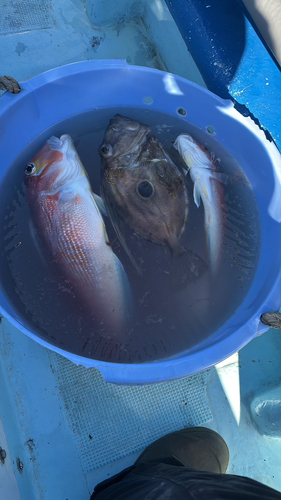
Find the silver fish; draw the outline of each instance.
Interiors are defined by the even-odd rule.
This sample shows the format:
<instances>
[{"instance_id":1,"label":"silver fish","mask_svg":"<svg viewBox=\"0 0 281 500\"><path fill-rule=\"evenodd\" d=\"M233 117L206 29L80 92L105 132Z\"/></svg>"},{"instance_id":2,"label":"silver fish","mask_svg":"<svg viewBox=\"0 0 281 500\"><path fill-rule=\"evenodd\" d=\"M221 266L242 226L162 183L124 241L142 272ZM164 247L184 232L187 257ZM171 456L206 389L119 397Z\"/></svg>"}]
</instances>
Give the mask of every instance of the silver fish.
<instances>
[{"instance_id":1,"label":"silver fish","mask_svg":"<svg viewBox=\"0 0 281 500\"><path fill-rule=\"evenodd\" d=\"M100 148L100 154L102 161L102 188L101 192L109 215L122 244L134 263L134 259L130 253L123 236L122 226L120 220L125 222L137 234L154 243L167 246L172 254L172 277L180 284L199 276L203 261L196 255L185 249L180 241L186 226L188 215L188 195L183 175L168 155L159 141L151 132L150 127L118 114L112 119L105 133L103 143Z\"/></svg>"},{"instance_id":2,"label":"silver fish","mask_svg":"<svg viewBox=\"0 0 281 500\"><path fill-rule=\"evenodd\" d=\"M215 166L207 152L188 134L180 134L177 138L174 144L175 149L178 151L186 166L186 170L189 171L192 180L194 184L193 192L194 202L198 208L202 200L205 216L205 230L209 249L211 270L215 274L218 269L223 224L221 207L222 191L221 184Z\"/></svg>"},{"instance_id":3,"label":"silver fish","mask_svg":"<svg viewBox=\"0 0 281 500\"><path fill-rule=\"evenodd\" d=\"M28 203L35 226L52 258L62 275L75 286L77 297L86 308L110 331L119 331L125 328L130 304L130 288L125 271L121 263L110 247L104 223L85 170L77 154L70 136L64 134L59 138L51 137L25 168L25 181Z\"/></svg>"}]
</instances>

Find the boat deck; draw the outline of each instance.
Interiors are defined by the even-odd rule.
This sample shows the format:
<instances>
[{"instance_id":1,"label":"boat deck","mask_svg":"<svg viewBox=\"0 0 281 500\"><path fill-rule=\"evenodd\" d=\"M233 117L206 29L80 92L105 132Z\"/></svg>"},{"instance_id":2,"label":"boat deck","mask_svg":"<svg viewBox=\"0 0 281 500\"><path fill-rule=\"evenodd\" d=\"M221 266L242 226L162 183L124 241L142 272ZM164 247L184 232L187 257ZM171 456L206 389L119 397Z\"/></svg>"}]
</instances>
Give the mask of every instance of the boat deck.
<instances>
[{"instance_id":1,"label":"boat deck","mask_svg":"<svg viewBox=\"0 0 281 500\"><path fill-rule=\"evenodd\" d=\"M123 387L105 383L98 371L77 366L33 341L2 319L0 329L0 448L0 479L2 500L87 500L96 484L132 463L145 446L162 435L185 426L203 425L218 431L226 441L231 452L228 472L251 477L281 491L281 472L280 461L281 428L276 415L271 423L269 418L254 424L257 406L261 400L265 403L279 399L279 413L281 397L281 373L280 368L281 332L272 330L257 338L232 357L207 371L191 377L158 385L138 387ZM163 0L141 1L135 4L127 0L121 0L109 11L101 1L94 11L89 0L44 0L20 2L16 0L11 5L6 2L1 6L0 35L1 73L22 81L42 72L64 64L90 59L119 58L126 59L128 63L164 69L205 86L203 79L166 5ZM230 89L238 100L253 112L257 112L262 95L255 92L252 82L245 84L250 75L246 71L254 44L258 45L259 54L264 53L263 69L269 71L268 55L249 24L247 24L248 42L239 69ZM257 117L279 143L281 129L279 114L264 120ZM269 72L270 86L272 94L277 84ZM26 4L33 7L23 11L20 6Z\"/></svg>"}]
</instances>

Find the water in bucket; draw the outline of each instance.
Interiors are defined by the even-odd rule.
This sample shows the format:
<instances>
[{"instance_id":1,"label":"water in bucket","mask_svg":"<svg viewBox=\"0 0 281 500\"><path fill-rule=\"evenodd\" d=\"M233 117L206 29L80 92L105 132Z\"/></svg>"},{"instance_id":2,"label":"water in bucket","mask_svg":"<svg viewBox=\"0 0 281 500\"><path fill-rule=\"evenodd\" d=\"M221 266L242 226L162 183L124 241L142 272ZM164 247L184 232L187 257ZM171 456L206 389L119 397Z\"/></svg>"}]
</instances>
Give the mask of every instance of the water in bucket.
<instances>
[{"instance_id":1,"label":"water in bucket","mask_svg":"<svg viewBox=\"0 0 281 500\"><path fill-rule=\"evenodd\" d=\"M18 315L32 331L48 342L65 350L85 357L118 363L139 363L168 358L191 349L213 334L232 316L242 303L252 284L258 264L261 238L261 226L256 199L246 177L235 160L215 139L215 130L203 131L185 120L156 111L118 107L96 110L78 115L57 124L32 141L12 165L2 182L1 235L1 284L4 295ZM112 248L123 264L132 289L134 308L132 320L126 331L116 336L103 330L101 322L96 320L94 303L92 314L85 314L71 294L64 278L46 256L40 239L35 238L30 228L31 215L27 205L24 183L24 166L51 135L69 134L87 171L94 193L100 193L100 159L98 150L110 120L117 112L151 126L153 132L162 143L168 146L181 133L189 133L215 158L219 171L227 178L236 180L223 183L224 198L220 201L223 214L223 226L219 266L216 276L212 275L210 268L197 280L178 290L170 287L171 254L168 248L150 242L136 235L130 228L126 228L126 241L135 259L142 269L142 276L138 275L119 242L108 218L104 219ZM184 246L198 255L208 264L208 250L204 228L204 210L195 206L190 192L188 222L181 241Z\"/></svg>"}]
</instances>

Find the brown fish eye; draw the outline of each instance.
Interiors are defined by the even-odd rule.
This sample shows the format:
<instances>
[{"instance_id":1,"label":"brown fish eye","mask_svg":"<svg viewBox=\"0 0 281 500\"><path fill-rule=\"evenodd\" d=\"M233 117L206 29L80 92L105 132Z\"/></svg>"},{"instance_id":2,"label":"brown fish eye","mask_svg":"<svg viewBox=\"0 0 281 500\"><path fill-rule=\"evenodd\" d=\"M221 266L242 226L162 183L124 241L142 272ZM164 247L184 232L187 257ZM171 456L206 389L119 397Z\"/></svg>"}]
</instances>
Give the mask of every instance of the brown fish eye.
<instances>
[{"instance_id":1,"label":"brown fish eye","mask_svg":"<svg viewBox=\"0 0 281 500\"><path fill-rule=\"evenodd\" d=\"M138 130L140 125L139 124L139 123L134 122L127 126L127 129L130 131L134 131Z\"/></svg>"},{"instance_id":2,"label":"brown fish eye","mask_svg":"<svg viewBox=\"0 0 281 500\"><path fill-rule=\"evenodd\" d=\"M110 156L112 153L112 147L109 145L105 145L101 147L101 154L105 156Z\"/></svg>"},{"instance_id":3,"label":"brown fish eye","mask_svg":"<svg viewBox=\"0 0 281 500\"><path fill-rule=\"evenodd\" d=\"M138 185L137 190L139 195L143 198L150 198L152 195L154 191L154 189L151 183L147 181L143 181Z\"/></svg>"},{"instance_id":4,"label":"brown fish eye","mask_svg":"<svg viewBox=\"0 0 281 500\"><path fill-rule=\"evenodd\" d=\"M24 171L26 175L32 175L36 170L36 165L33 163L29 163L29 164L25 166Z\"/></svg>"}]
</instances>

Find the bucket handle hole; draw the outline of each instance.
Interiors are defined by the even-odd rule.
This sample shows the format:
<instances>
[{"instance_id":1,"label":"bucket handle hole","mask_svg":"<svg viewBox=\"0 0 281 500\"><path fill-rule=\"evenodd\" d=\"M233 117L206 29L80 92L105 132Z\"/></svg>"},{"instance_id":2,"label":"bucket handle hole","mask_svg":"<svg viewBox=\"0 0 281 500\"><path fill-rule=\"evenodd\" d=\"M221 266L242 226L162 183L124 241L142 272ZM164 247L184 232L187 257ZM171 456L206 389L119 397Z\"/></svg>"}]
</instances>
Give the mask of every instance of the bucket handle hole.
<instances>
[{"instance_id":1,"label":"bucket handle hole","mask_svg":"<svg viewBox=\"0 0 281 500\"><path fill-rule=\"evenodd\" d=\"M181 116L185 116L187 113L185 109L183 108L178 108L177 111L177 113L181 115Z\"/></svg>"},{"instance_id":2,"label":"bucket handle hole","mask_svg":"<svg viewBox=\"0 0 281 500\"><path fill-rule=\"evenodd\" d=\"M207 126L207 132L210 134L214 135L216 132L214 127L212 126Z\"/></svg>"},{"instance_id":3,"label":"bucket handle hole","mask_svg":"<svg viewBox=\"0 0 281 500\"><path fill-rule=\"evenodd\" d=\"M153 99L151 96L147 96L143 98L143 102L146 104L152 104L154 100Z\"/></svg>"}]
</instances>

